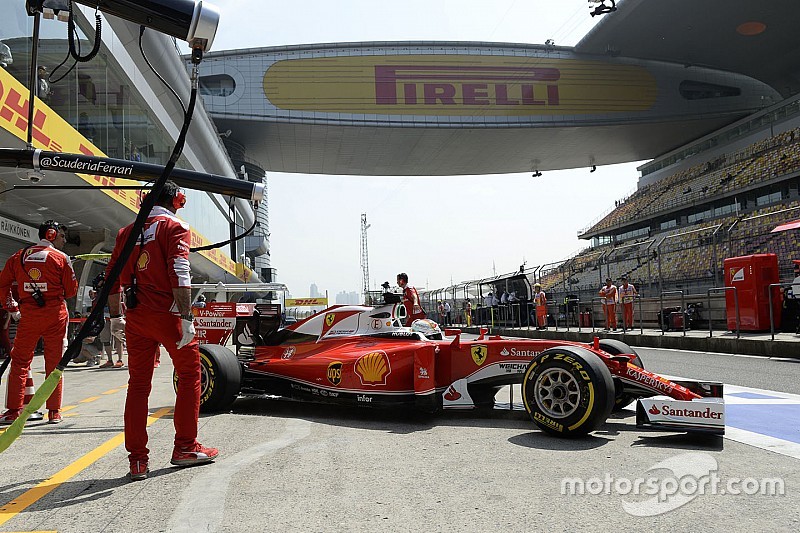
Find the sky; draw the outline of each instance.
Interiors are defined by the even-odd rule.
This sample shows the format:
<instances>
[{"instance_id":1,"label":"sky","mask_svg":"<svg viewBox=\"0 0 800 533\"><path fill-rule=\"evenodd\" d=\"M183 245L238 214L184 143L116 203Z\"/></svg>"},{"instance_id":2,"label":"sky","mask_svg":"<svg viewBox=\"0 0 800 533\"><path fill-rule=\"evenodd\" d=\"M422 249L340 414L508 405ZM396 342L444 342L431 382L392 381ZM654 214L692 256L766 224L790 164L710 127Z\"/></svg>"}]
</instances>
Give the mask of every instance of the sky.
<instances>
[{"instance_id":1,"label":"sky","mask_svg":"<svg viewBox=\"0 0 800 533\"><path fill-rule=\"evenodd\" d=\"M271 261L280 282L285 283L294 297L308 296L311 282L330 295L332 303L336 293L362 290L360 259L361 215L367 214L370 288L375 290L385 280L394 285L397 273L406 272L413 287L435 289L463 281L516 271L524 261L529 268L569 257L590 244L577 238L578 230L588 226L636 188L639 162L599 167L591 175L587 169L543 172L541 177L533 178L530 173L480 176L416 177L324 176L268 172ZM492 2L465 0L416 1L302 0L291 2L272 0L212 0L222 14L212 51L283 45L338 42L423 40L436 41L476 41L541 44L551 38L556 45L573 46L599 19L590 17L587 0L496 0Z\"/></svg>"}]
</instances>

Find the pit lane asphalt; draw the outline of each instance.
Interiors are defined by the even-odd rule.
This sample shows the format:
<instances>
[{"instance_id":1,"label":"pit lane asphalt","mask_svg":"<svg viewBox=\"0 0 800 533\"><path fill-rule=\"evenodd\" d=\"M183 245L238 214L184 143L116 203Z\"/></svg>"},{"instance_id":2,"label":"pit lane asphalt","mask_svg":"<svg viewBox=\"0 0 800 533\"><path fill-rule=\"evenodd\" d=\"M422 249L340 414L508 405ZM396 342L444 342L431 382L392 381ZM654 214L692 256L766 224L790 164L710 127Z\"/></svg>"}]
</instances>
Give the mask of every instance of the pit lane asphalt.
<instances>
[{"instance_id":1,"label":"pit lane asphalt","mask_svg":"<svg viewBox=\"0 0 800 533\"><path fill-rule=\"evenodd\" d=\"M525 413L450 412L432 417L408 413L345 409L264 399L239 399L231 413L201 418L200 441L221 448L221 458L213 465L184 469L169 466L173 430L168 413L150 426L151 474L145 482L128 483L126 451L119 443L127 370L91 370L78 365L65 373L65 406L71 406L62 425L32 424L0 458L0 531L112 532L155 531L487 531L592 531L611 528L624 531L683 530L800 530L800 460L728 439L696 437L636 430L632 412L616 415L591 437L574 441L552 438L535 429ZM786 393L800 394L800 364L777 360L648 349L640 349L646 367L653 371ZM697 494L677 509L650 517L633 516L649 509L662 510L681 501L669 496L664 503L645 503L649 496L624 494L625 484L614 487L614 482L658 476L665 483L669 470L648 470L660 464L685 479L708 471L709 460L720 478L783 479L785 496ZM169 358L162 356L163 366L155 371L151 413L173 405ZM562 494L562 479L612 480L609 493L576 495ZM34 361L36 386L43 380L41 356Z\"/></svg>"}]
</instances>

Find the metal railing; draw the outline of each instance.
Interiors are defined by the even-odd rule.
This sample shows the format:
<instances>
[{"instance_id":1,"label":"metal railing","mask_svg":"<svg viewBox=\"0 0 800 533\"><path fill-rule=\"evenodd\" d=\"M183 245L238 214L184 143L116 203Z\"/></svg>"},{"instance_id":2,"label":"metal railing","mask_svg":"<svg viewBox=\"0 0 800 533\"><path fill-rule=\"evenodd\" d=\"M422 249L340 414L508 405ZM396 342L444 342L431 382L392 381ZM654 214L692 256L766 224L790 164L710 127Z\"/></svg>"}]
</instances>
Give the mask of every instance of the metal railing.
<instances>
[{"instance_id":1,"label":"metal railing","mask_svg":"<svg viewBox=\"0 0 800 533\"><path fill-rule=\"evenodd\" d=\"M634 297L634 301L638 301L639 313L640 334L643 335L643 322L642 301L642 297L637 293ZM622 312L623 334L627 333L627 330L625 322L625 307L624 309L625 302L621 302L622 307ZM634 328L635 322L635 316L632 323L631 332Z\"/></svg>"},{"instance_id":2,"label":"metal railing","mask_svg":"<svg viewBox=\"0 0 800 533\"><path fill-rule=\"evenodd\" d=\"M660 317L662 336L665 332L665 318L669 318L664 316L665 312L663 302L664 295L675 294L680 294L681 300L680 312L683 316L682 322L681 320L683 336L686 336L686 327L685 304L684 290L674 290L670 291L660 291Z\"/></svg>"},{"instance_id":3,"label":"metal railing","mask_svg":"<svg viewBox=\"0 0 800 533\"><path fill-rule=\"evenodd\" d=\"M773 287L792 287L794 284L790 282L783 282L781 283L773 283L768 286L768 292L769 312L770 322L771 340L774 340L775 334L774 320L773 301Z\"/></svg>"},{"instance_id":4,"label":"metal railing","mask_svg":"<svg viewBox=\"0 0 800 533\"><path fill-rule=\"evenodd\" d=\"M738 298L738 292L737 287L714 287L707 290L707 297L709 317L709 338L713 337L713 322L711 319L711 292L723 292L732 290L734 294L734 299L736 326L736 335L737 339L740 338L740 316ZM726 314L726 326L727 324L727 312Z\"/></svg>"}]
</instances>

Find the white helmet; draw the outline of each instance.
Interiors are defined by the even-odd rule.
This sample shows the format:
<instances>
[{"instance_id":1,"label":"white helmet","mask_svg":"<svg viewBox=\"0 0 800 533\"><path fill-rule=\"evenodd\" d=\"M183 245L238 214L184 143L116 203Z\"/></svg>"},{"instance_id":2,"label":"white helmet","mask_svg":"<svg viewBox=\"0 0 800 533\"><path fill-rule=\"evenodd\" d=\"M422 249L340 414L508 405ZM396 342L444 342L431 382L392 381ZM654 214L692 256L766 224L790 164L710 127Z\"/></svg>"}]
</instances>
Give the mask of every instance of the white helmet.
<instances>
[{"instance_id":1,"label":"white helmet","mask_svg":"<svg viewBox=\"0 0 800 533\"><path fill-rule=\"evenodd\" d=\"M429 339L436 340L442 340L443 334L438 324L432 320L428 319L416 319L411 325L412 331L420 333Z\"/></svg>"}]
</instances>

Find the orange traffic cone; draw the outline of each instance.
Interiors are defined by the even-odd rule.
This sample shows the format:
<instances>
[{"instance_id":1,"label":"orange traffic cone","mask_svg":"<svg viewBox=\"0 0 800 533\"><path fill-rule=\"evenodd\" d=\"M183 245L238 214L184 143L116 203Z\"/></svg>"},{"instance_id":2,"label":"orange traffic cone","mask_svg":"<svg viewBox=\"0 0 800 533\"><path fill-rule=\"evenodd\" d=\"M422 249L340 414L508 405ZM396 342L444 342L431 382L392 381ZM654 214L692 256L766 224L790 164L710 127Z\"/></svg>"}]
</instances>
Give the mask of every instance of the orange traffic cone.
<instances>
[{"instance_id":1,"label":"orange traffic cone","mask_svg":"<svg viewBox=\"0 0 800 533\"><path fill-rule=\"evenodd\" d=\"M35 387L32 372L29 368L28 374L25 385L24 405L27 406L33 397L35 393ZM42 412L37 411L37 412L31 414L28 420L33 421L41 420L45 417Z\"/></svg>"}]
</instances>

